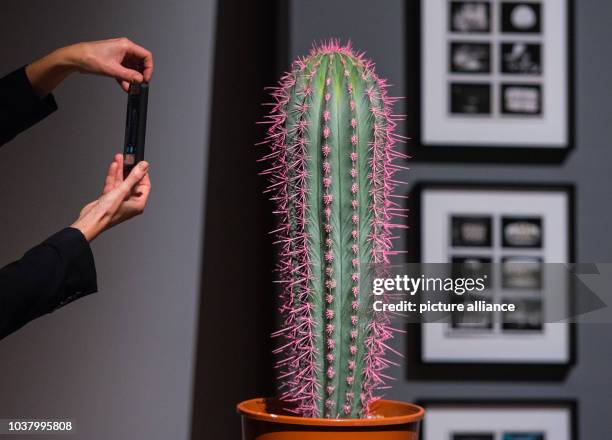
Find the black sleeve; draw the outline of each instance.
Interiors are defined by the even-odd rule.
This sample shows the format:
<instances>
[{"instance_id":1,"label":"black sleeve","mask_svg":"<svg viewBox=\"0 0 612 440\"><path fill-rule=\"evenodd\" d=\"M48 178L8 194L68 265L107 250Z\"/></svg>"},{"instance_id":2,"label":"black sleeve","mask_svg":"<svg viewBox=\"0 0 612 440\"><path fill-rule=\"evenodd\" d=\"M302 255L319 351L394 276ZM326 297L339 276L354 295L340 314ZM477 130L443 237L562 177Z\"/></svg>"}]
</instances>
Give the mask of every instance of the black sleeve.
<instances>
[{"instance_id":1,"label":"black sleeve","mask_svg":"<svg viewBox=\"0 0 612 440\"><path fill-rule=\"evenodd\" d=\"M25 66L0 79L0 146L13 139L16 135L32 126L53 112L58 108L52 93L43 98L41 98L37 95L29 81L25 72Z\"/></svg>"},{"instance_id":2,"label":"black sleeve","mask_svg":"<svg viewBox=\"0 0 612 440\"><path fill-rule=\"evenodd\" d=\"M95 264L89 244L81 232L73 228L66 228L52 236L39 245L30 250L20 259L0 269L0 339L19 329L30 321L44 314L49 313L81 297L97 291Z\"/></svg>"}]
</instances>

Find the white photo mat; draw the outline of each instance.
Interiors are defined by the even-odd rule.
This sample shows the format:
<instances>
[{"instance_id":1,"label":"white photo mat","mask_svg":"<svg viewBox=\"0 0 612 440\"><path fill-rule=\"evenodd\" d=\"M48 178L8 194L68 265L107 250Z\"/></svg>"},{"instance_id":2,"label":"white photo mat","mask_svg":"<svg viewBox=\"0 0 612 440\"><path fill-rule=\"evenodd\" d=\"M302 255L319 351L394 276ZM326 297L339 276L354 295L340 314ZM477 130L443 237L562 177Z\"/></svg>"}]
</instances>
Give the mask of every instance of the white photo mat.
<instances>
[{"instance_id":1,"label":"white photo mat","mask_svg":"<svg viewBox=\"0 0 612 440\"><path fill-rule=\"evenodd\" d=\"M421 143L426 146L453 146L567 148L570 142L570 130L568 126L570 91L568 33L568 0L485 0L490 6L490 31L484 33L454 32L449 29L449 17L452 0L422 0L421 5L421 90ZM537 43L541 48L541 73L536 75L521 75L502 73L500 67L501 43ZM449 51L452 42L487 43L491 45L490 72L485 74L471 74L451 72L449 66ZM450 112L450 86L453 83L490 83L490 114L456 114ZM540 88L541 113L537 115L521 116L500 114L502 84L535 85ZM501 29L501 3L536 3L540 5L541 25L538 33L504 33ZM464 1L463 3L484 3Z\"/></svg>"},{"instance_id":2,"label":"white photo mat","mask_svg":"<svg viewBox=\"0 0 612 440\"><path fill-rule=\"evenodd\" d=\"M482 406L472 405L466 407L445 405L427 407L425 422L423 428L423 440L453 440L453 435L470 433L493 434L493 440L504 440L503 435L509 433L542 433L544 440L572 440L572 415L570 409L561 406L539 407L529 405L523 408L519 406L500 407L496 405L489 406L483 404Z\"/></svg>"},{"instance_id":3,"label":"white photo mat","mask_svg":"<svg viewBox=\"0 0 612 440\"><path fill-rule=\"evenodd\" d=\"M568 216L570 200L567 191L500 189L432 188L424 187L420 195L421 259L423 263L450 263L451 236L450 223L453 215L486 215L498 220L504 215L541 217L543 223L542 249L537 250L544 263L569 263L568 247L570 226ZM493 333L461 338L448 336L449 323L426 323L421 326L422 362L444 363L565 364L571 362L570 327L568 323L543 323L541 333ZM547 316L569 316L568 285L561 280L546 275L545 284L554 287L555 296L558 290L559 301L543 301ZM493 257L493 262L498 261L501 250L499 226L494 224L492 247L480 250L476 248L465 249L465 253L476 255L480 252ZM520 250L523 255L530 250Z\"/></svg>"}]
</instances>

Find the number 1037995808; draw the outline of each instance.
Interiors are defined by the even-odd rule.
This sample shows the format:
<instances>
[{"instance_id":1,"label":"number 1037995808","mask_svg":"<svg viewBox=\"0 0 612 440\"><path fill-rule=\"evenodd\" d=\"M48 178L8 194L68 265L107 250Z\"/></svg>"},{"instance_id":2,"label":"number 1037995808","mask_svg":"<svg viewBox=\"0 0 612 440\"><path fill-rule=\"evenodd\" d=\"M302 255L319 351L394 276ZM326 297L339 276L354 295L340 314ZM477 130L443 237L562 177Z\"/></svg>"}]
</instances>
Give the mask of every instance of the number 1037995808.
<instances>
[{"instance_id":1,"label":"number 1037995808","mask_svg":"<svg viewBox=\"0 0 612 440\"><path fill-rule=\"evenodd\" d=\"M45 420L23 419L0 419L0 435L5 434L17 434L21 433L26 434L59 432L66 433L73 433L75 429L74 421L70 420Z\"/></svg>"}]
</instances>

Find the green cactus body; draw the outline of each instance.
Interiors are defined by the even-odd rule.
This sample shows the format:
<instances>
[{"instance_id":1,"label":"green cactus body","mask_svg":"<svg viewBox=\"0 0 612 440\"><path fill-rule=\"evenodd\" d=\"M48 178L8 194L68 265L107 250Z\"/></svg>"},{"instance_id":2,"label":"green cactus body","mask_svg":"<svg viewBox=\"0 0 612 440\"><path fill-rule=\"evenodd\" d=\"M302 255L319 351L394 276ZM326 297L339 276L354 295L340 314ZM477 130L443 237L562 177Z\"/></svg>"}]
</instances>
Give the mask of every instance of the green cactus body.
<instances>
[{"instance_id":1,"label":"green cactus body","mask_svg":"<svg viewBox=\"0 0 612 440\"><path fill-rule=\"evenodd\" d=\"M384 357L392 332L385 317L374 313L371 306L371 287L364 281L371 280L377 267L384 266L392 252L391 241L392 217L400 208L392 201L393 174L399 167L391 162L403 155L395 150L394 121L391 112L392 99L386 96L386 83L375 75L373 64L350 48L333 42L313 49L309 57L296 61L273 93L276 102L270 116L269 141L272 151L264 159L270 162L270 189L280 223L276 232L278 237L282 328L274 334L282 340L277 349L281 399L298 414L307 417L366 417L369 403L377 398L374 393L385 385L383 370L390 365Z\"/></svg>"}]
</instances>

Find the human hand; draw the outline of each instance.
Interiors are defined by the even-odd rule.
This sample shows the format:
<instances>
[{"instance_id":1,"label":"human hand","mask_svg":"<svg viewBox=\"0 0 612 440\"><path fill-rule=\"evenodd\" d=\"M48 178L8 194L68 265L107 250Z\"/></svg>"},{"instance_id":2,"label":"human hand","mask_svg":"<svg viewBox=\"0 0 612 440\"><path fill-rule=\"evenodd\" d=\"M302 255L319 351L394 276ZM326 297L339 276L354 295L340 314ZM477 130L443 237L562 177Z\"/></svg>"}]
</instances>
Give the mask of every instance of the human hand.
<instances>
[{"instance_id":1,"label":"human hand","mask_svg":"<svg viewBox=\"0 0 612 440\"><path fill-rule=\"evenodd\" d=\"M80 43L63 48L66 58L82 73L91 73L115 78L126 92L128 91L130 83L139 83L150 81L153 73L153 57L151 52L126 38L117 38L106 40Z\"/></svg>"},{"instance_id":2,"label":"human hand","mask_svg":"<svg viewBox=\"0 0 612 440\"><path fill-rule=\"evenodd\" d=\"M96 200L86 205L81 211L79 217L71 226L81 231L87 240L91 241L104 231L135 216L142 214L146 205L151 187L148 171L149 163L142 161L136 165L124 181L123 174L123 158L122 154L117 154L109 167L101 196Z\"/></svg>"},{"instance_id":3,"label":"human hand","mask_svg":"<svg viewBox=\"0 0 612 440\"><path fill-rule=\"evenodd\" d=\"M26 68L26 73L32 86L41 97L45 96L55 89L67 76L74 72L91 73L115 78L124 90L128 91L130 83L141 83L145 81L150 81L153 73L153 58L151 52L125 38L117 38L113 39L79 43L61 48L30 64Z\"/></svg>"}]
</instances>

